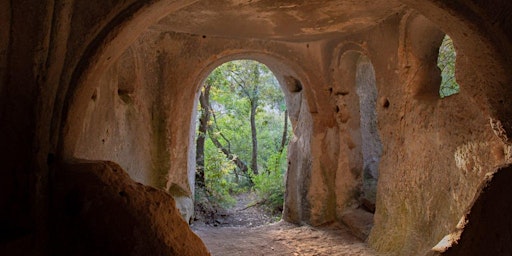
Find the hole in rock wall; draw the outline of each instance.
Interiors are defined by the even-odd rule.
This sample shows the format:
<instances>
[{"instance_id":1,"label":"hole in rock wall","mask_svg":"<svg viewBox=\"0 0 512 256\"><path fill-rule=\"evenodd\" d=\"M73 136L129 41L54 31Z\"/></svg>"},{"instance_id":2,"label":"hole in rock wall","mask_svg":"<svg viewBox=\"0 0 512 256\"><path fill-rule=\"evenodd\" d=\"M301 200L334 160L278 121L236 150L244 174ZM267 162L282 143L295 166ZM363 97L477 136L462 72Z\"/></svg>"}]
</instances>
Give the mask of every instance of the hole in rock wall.
<instances>
[{"instance_id":1,"label":"hole in rock wall","mask_svg":"<svg viewBox=\"0 0 512 256\"><path fill-rule=\"evenodd\" d=\"M439 49L437 64L441 71L441 75L442 79L439 91L440 97L444 98L458 93L460 89L455 77L456 67L455 63L456 61L456 53L452 39L447 35L446 35L443 40Z\"/></svg>"},{"instance_id":2,"label":"hole in rock wall","mask_svg":"<svg viewBox=\"0 0 512 256\"><path fill-rule=\"evenodd\" d=\"M267 66L256 61L243 59L227 62L214 69L204 81L199 95L196 131L196 176L195 215L196 221L217 226L255 226L269 223L281 218L284 194L284 177L287 166L287 146L291 133L291 128L284 96L277 79ZM292 88L298 92L302 87L298 81L294 81Z\"/></svg>"}]
</instances>

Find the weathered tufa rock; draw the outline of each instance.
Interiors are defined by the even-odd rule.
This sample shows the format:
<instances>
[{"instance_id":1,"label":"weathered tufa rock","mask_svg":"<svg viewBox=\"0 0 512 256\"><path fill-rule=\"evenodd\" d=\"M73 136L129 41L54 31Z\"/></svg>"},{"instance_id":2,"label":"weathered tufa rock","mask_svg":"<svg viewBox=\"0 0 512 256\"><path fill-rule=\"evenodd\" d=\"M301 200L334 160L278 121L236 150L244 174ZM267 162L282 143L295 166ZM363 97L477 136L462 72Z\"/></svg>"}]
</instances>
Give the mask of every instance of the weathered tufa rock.
<instances>
[{"instance_id":1,"label":"weathered tufa rock","mask_svg":"<svg viewBox=\"0 0 512 256\"><path fill-rule=\"evenodd\" d=\"M58 255L203 255L210 255L202 242L189 228L187 223L182 219L173 199L170 195L163 191L134 182L117 164L110 162L83 162L74 164L66 164L58 172L56 176L55 197L53 212L56 224L56 236L54 253Z\"/></svg>"},{"instance_id":2,"label":"weathered tufa rock","mask_svg":"<svg viewBox=\"0 0 512 256\"><path fill-rule=\"evenodd\" d=\"M510 196L512 192L512 186L510 186L512 179L512 165L499 170L488 178L479 189L479 195L476 199L465 217L467 221L463 226L463 230L458 241L453 241L452 246L442 255L512 255L512 245L510 242L512 238L511 230L512 228L512 220L509 215L512 210L512 200Z\"/></svg>"},{"instance_id":3,"label":"weathered tufa rock","mask_svg":"<svg viewBox=\"0 0 512 256\"><path fill-rule=\"evenodd\" d=\"M369 235L374 224L373 221L373 214L362 209L356 208L358 209L347 209L341 217L341 221L350 229L355 236L364 241L368 238Z\"/></svg>"}]
</instances>

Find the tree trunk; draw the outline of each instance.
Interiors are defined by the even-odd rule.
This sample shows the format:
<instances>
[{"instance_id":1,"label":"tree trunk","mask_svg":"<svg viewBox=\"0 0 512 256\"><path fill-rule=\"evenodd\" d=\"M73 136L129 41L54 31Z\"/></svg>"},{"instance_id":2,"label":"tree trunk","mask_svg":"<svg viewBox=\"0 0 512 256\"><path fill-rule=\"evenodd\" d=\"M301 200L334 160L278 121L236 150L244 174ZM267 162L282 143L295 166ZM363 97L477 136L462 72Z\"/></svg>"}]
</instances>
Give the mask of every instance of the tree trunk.
<instances>
[{"instance_id":1,"label":"tree trunk","mask_svg":"<svg viewBox=\"0 0 512 256\"><path fill-rule=\"evenodd\" d=\"M200 98L205 100L200 101L202 109L208 112L208 116L205 134L207 133L210 139L217 148L221 150L226 157L234 162L238 169L243 173L248 173L248 166L239 158L231 152L229 140L219 131L218 134L228 143L228 147L223 146L221 142L217 139L217 135L215 135L213 129L215 128L211 125L208 125L208 121L210 120L210 116L213 116L213 120L216 125L216 121L215 114L212 108L209 100L209 96L210 86L208 88L208 97ZM238 175L235 170L235 174L238 181ZM203 164L204 166L204 159Z\"/></svg>"},{"instance_id":2,"label":"tree trunk","mask_svg":"<svg viewBox=\"0 0 512 256\"><path fill-rule=\"evenodd\" d=\"M289 111L285 110L284 115L284 126L283 130L281 143L280 145L279 152L282 153L286 145L288 134L287 135L288 127L288 112Z\"/></svg>"},{"instance_id":3,"label":"tree trunk","mask_svg":"<svg viewBox=\"0 0 512 256\"><path fill-rule=\"evenodd\" d=\"M199 97L199 101L201 109L201 114L199 120L199 125L198 134L196 142L196 169L195 178L196 186L203 188L205 187L205 175L204 171L205 167L205 159L204 155L206 135L209 128L208 124L210 119L209 101L211 85L205 83L204 88L201 92Z\"/></svg>"},{"instance_id":4,"label":"tree trunk","mask_svg":"<svg viewBox=\"0 0 512 256\"><path fill-rule=\"evenodd\" d=\"M211 127L209 127L208 133L210 138L215 146L223 152L226 157L234 162L238 169L242 171L243 173L247 173L248 169L247 165L235 155L231 152L229 148L224 147L221 143L215 136Z\"/></svg>"},{"instance_id":5,"label":"tree trunk","mask_svg":"<svg viewBox=\"0 0 512 256\"><path fill-rule=\"evenodd\" d=\"M252 147L252 153L251 168L254 174L257 175L258 173L258 166L257 159L258 155L257 148L258 150L257 140L257 136L256 123L255 119L257 106L257 100L253 99L251 99L251 109L250 116Z\"/></svg>"}]
</instances>

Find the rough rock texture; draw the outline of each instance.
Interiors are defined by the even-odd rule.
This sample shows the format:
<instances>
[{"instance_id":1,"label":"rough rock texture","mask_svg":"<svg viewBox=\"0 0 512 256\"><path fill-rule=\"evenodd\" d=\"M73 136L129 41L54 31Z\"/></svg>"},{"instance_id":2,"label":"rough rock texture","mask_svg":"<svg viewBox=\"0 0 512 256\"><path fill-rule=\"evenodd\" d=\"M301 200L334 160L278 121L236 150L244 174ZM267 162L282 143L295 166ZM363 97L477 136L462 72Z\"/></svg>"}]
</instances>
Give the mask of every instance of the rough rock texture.
<instances>
[{"instance_id":1,"label":"rough rock texture","mask_svg":"<svg viewBox=\"0 0 512 256\"><path fill-rule=\"evenodd\" d=\"M362 209L349 209L344 212L343 216L341 216L341 220L351 231L354 235L363 241L366 241L369 235L374 224L373 219L374 215Z\"/></svg>"},{"instance_id":2,"label":"rough rock texture","mask_svg":"<svg viewBox=\"0 0 512 256\"><path fill-rule=\"evenodd\" d=\"M82 132L75 140L74 157L79 159L100 160L109 160L120 164L130 175L135 181L161 188L165 187L165 177L168 170L168 159L159 156L165 155L165 146L166 140L163 133L164 119L159 116L161 112L158 100L158 96L160 91L158 87L162 84L159 80L159 73L144 64L145 60L137 51L130 50L120 58L118 62L110 68L98 83L92 94L88 99L88 105L86 111L83 115Z\"/></svg>"},{"instance_id":3,"label":"rough rock texture","mask_svg":"<svg viewBox=\"0 0 512 256\"><path fill-rule=\"evenodd\" d=\"M266 0L254 0L250 1L236 0L220 2L215 0L199 1L184 8L179 12L168 15L151 27L157 30L166 31L170 30L184 33L235 38L253 38L305 42L341 36L369 28L377 24L382 20L404 8L400 2L395 0L373 0L371 4L355 0L333 1L314 0L310 1L294 1L278 2Z\"/></svg>"},{"instance_id":4,"label":"rough rock texture","mask_svg":"<svg viewBox=\"0 0 512 256\"><path fill-rule=\"evenodd\" d=\"M188 224L182 219L171 196L165 192L133 181L120 166L111 162L84 162L73 164L68 164L59 169L55 176L54 198L51 216L55 223L54 232L55 238L58 242L53 249L54 254L61 255L209 255L208 251L199 238L188 228Z\"/></svg>"},{"instance_id":5,"label":"rough rock texture","mask_svg":"<svg viewBox=\"0 0 512 256\"><path fill-rule=\"evenodd\" d=\"M55 205L49 190L56 185L51 180L61 164L74 162L77 158L114 161L127 170L132 179L164 189L176 198L185 219L190 218L194 172L193 123L198 89L210 71L224 62L240 58L254 59L270 67L282 85L291 115L295 138L290 142L284 217L287 221L315 225L341 220L345 213L360 206L362 175L365 164L363 134L356 78L358 59L367 57L373 66L377 90L376 117L382 148L379 164L374 224L367 242L378 251L395 255L418 255L431 253L431 248L454 229L479 195L479 187L489 173L512 162L511 138L512 130L512 73L512 47L511 4L504 0L477 1L473 0L447 1L438 0L362 1L343 0L285 1L255 0L251 1L177 0L34 1L22 0L0 2L1 37L0 52L0 147L0 252L7 250L13 255L51 255L55 243L49 235L54 223L48 221ZM461 87L459 94L441 100L438 95L440 76L436 63L438 47L445 33L453 39L457 51L456 78ZM486 245L493 249L496 244L490 241ZM185 234L188 229L176 227Z\"/></svg>"},{"instance_id":6,"label":"rough rock texture","mask_svg":"<svg viewBox=\"0 0 512 256\"><path fill-rule=\"evenodd\" d=\"M379 170L380 172L375 219L375 224L368 242L383 252L391 252L404 255L411 254L420 254L427 251L448 232L454 228L472 201L479 185L485 177L486 173L491 172L498 166L510 160L507 146L494 134L489 125L489 106L474 97L489 80L479 80L474 76L482 72L468 68L465 62L471 58L463 47L458 48L457 79L462 88L460 94L446 99L438 99L439 70L435 67L439 41L442 37L432 36L439 33L437 27L424 17L412 13L401 20L402 27L398 49L398 66L400 71L397 78L390 78L389 67L372 58L372 62L376 68L377 84L379 88L379 96L390 102L378 108L379 128L384 147ZM457 46L465 42L455 41ZM386 60L391 60L390 55Z\"/></svg>"},{"instance_id":7,"label":"rough rock texture","mask_svg":"<svg viewBox=\"0 0 512 256\"><path fill-rule=\"evenodd\" d=\"M455 242L455 245L443 254L448 256L453 255L512 255L512 245L510 242L512 238L512 220L509 215L512 210L512 201L510 196L512 193L512 186L509 185L512 180L512 167L501 168L501 169L489 176L489 179L484 182L479 190L479 196L471 207L465 219L467 222L461 235L459 240ZM495 246L488 246L492 244Z\"/></svg>"},{"instance_id":8,"label":"rough rock texture","mask_svg":"<svg viewBox=\"0 0 512 256\"><path fill-rule=\"evenodd\" d=\"M361 120L360 124L361 128L361 136L362 144L361 146L363 158L362 187L362 198L374 206L376 199L376 190L378 179L378 172L380 157L382 153L382 147L378 128L376 108L377 104L377 91L375 77L375 73L373 66L368 58L362 56L358 61L356 75L356 92L359 98L360 112Z\"/></svg>"}]
</instances>

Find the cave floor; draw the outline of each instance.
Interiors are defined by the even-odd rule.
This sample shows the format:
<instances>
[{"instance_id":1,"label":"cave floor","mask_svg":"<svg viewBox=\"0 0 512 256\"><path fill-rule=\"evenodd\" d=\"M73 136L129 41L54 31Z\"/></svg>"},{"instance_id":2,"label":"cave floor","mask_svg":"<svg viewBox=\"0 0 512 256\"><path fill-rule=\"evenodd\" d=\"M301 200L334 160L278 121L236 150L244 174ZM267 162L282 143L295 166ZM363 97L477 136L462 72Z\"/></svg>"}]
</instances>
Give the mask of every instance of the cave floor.
<instances>
[{"instance_id":1,"label":"cave floor","mask_svg":"<svg viewBox=\"0 0 512 256\"><path fill-rule=\"evenodd\" d=\"M327 255L376 255L364 242L354 236L345 226L338 224L327 225L319 227L299 226L282 221L270 224L272 218L257 207L246 207L251 198L246 195L237 198L237 205L214 225L197 222L191 226L192 230L203 240L209 250L214 256L256 255L282 255L305 256L314 255L318 256Z\"/></svg>"},{"instance_id":2,"label":"cave floor","mask_svg":"<svg viewBox=\"0 0 512 256\"><path fill-rule=\"evenodd\" d=\"M375 253L363 242L355 237L345 228L338 225L332 225L320 227L299 226L281 221L277 223L255 227L222 227L202 226L194 228L196 234L200 236L213 256L250 255L292 255L296 256L301 255L375 255Z\"/></svg>"}]
</instances>

